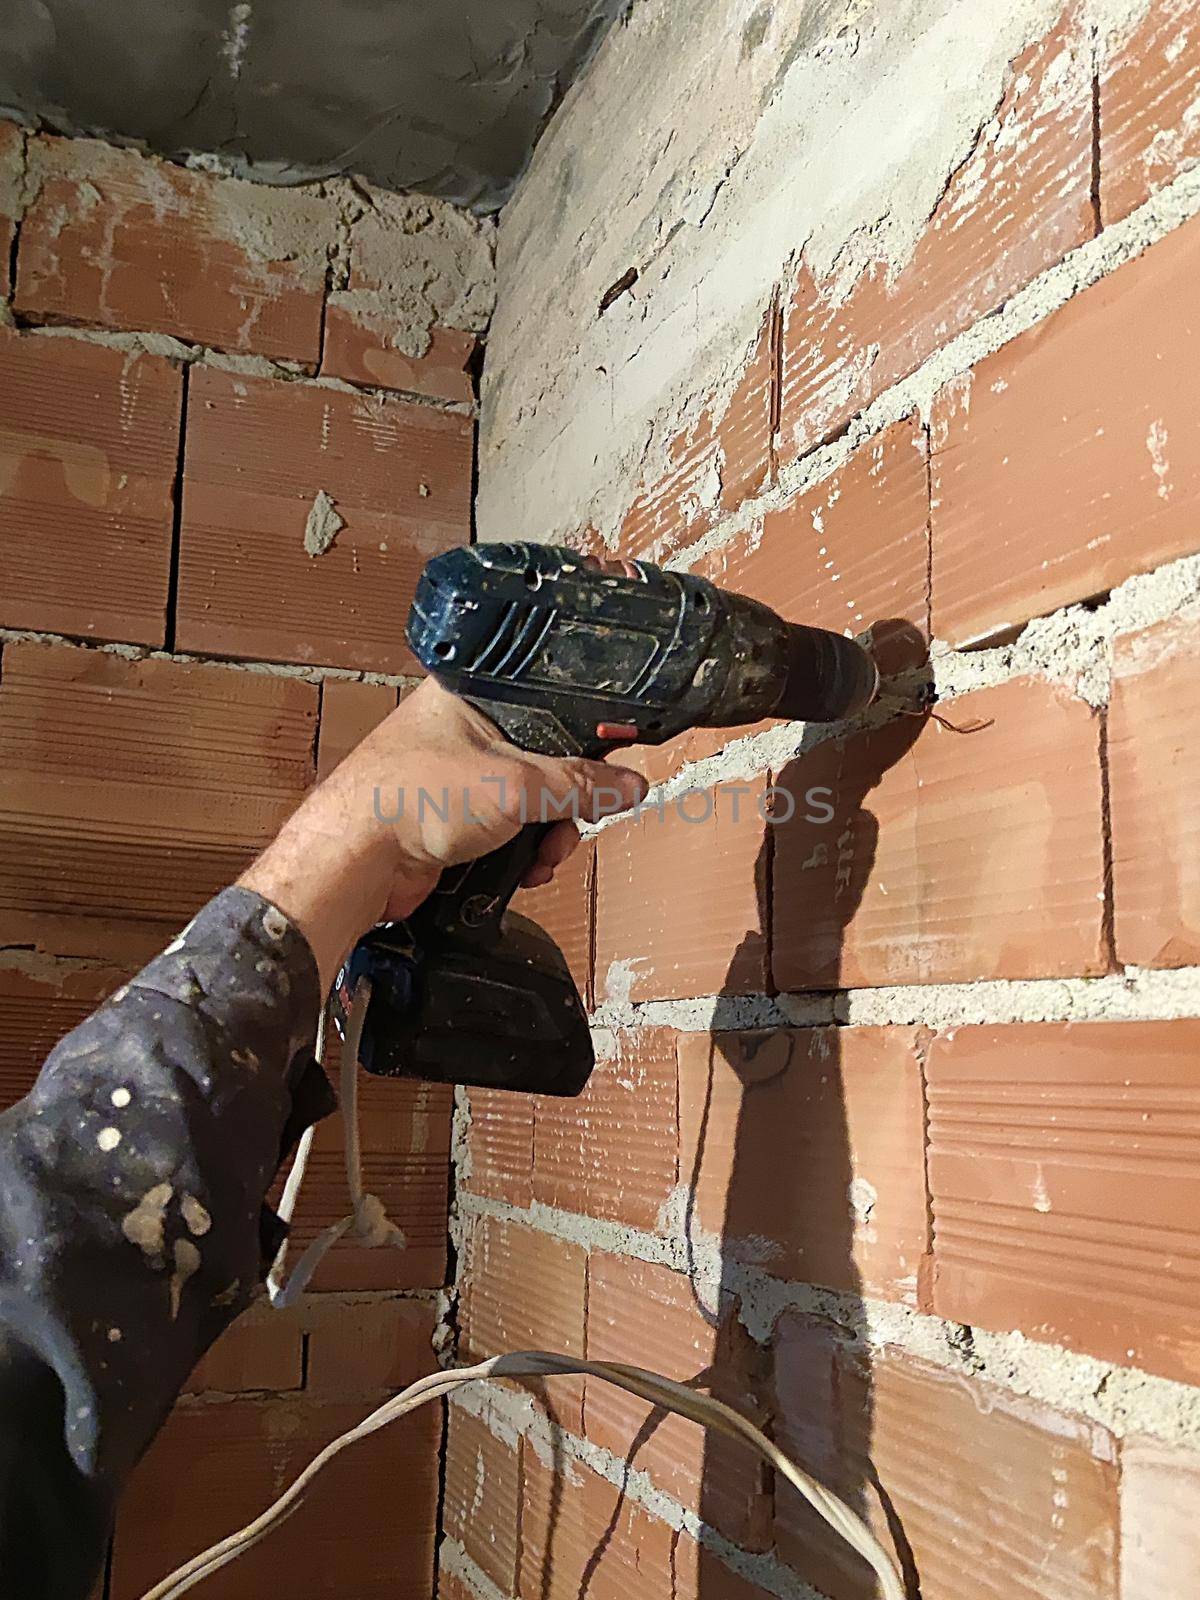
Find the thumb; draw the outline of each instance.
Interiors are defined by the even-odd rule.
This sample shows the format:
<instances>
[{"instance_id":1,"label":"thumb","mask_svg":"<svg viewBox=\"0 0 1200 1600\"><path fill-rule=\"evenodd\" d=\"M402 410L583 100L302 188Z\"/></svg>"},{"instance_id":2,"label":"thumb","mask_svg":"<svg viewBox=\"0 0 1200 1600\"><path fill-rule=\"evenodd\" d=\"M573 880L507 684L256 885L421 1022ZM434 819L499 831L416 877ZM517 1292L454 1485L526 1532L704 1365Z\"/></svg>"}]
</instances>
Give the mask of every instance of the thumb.
<instances>
[{"instance_id":1,"label":"thumb","mask_svg":"<svg viewBox=\"0 0 1200 1600\"><path fill-rule=\"evenodd\" d=\"M640 774L629 769L579 757L566 759L539 758L538 763L549 798L559 815L567 815L565 807L570 806L572 815L578 820L592 822L630 809L644 798L648 786ZM554 820L550 815L540 820Z\"/></svg>"}]
</instances>

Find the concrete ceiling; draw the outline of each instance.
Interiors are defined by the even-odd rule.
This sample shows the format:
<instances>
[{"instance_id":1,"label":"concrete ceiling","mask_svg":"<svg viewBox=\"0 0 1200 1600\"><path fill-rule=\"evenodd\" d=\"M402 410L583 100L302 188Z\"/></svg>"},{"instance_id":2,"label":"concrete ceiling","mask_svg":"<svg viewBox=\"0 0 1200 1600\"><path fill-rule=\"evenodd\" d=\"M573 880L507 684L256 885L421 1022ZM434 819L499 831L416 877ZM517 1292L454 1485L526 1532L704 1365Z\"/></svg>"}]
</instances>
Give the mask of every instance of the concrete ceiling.
<instances>
[{"instance_id":1,"label":"concrete ceiling","mask_svg":"<svg viewBox=\"0 0 1200 1600\"><path fill-rule=\"evenodd\" d=\"M278 183L353 171L389 188L418 190L484 211L498 209L514 187L551 112L603 33L629 0L239 0L0 0L0 105L64 132L96 132L140 142L166 155L220 155L237 171Z\"/></svg>"}]
</instances>

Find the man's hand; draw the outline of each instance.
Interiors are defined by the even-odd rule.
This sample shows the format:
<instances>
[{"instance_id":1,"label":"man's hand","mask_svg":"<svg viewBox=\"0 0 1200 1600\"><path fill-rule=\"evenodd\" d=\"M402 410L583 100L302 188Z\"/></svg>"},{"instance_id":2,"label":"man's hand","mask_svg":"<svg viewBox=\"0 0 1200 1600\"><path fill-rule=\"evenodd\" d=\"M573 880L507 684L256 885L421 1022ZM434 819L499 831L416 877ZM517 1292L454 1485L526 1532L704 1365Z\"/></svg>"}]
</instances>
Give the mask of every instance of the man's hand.
<instances>
[{"instance_id":1,"label":"man's hand","mask_svg":"<svg viewBox=\"0 0 1200 1600\"><path fill-rule=\"evenodd\" d=\"M296 923L311 945L327 990L350 947L374 922L408 916L432 892L444 867L476 859L513 839L524 823L564 816L592 820L635 805L645 794L645 782L633 771L579 758L562 760L522 753L478 712L428 678L305 801L239 883L274 902ZM548 882L579 841L575 821L562 821L551 829L525 882L530 888Z\"/></svg>"}]
</instances>

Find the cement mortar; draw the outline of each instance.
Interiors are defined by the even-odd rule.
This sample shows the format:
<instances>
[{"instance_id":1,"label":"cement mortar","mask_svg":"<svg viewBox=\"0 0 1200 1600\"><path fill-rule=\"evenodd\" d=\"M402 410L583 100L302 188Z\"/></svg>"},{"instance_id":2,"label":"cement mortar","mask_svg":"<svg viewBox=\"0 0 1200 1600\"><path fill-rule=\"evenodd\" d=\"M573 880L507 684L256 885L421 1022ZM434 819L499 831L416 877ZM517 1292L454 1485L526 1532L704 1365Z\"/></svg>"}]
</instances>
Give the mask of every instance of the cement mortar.
<instances>
[{"instance_id":1,"label":"cement mortar","mask_svg":"<svg viewBox=\"0 0 1200 1600\"><path fill-rule=\"evenodd\" d=\"M331 376L315 375L297 363L254 355L229 353L186 342L170 335L154 332L93 329L66 325L21 325L21 333L28 338L70 338L135 353L153 355L185 365L202 365L244 376L268 378L286 382L298 382L388 404L402 398L404 404L473 416L476 410L471 403L447 402L431 397L368 386ZM9 307L0 301L0 323L6 326L17 326Z\"/></svg>"},{"instance_id":2,"label":"cement mortar","mask_svg":"<svg viewBox=\"0 0 1200 1600\"><path fill-rule=\"evenodd\" d=\"M150 660L169 661L181 664L217 667L227 671L296 678L313 683L329 680L357 681L397 688L414 688L421 680L411 675L362 672L333 666L317 667L288 663L248 661L152 649L146 646L116 642L101 642L45 632L0 627L0 649L7 643L39 643L109 654L131 661Z\"/></svg>"},{"instance_id":3,"label":"cement mortar","mask_svg":"<svg viewBox=\"0 0 1200 1600\"><path fill-rule=\"evenodd\" d=\"M318 490L306 522L304 537L304 549L311 559L315 559L325 554L334 546L338 534L346 525L345 520L339 513L331 496L323 488Z\"/></svg>"},{"instance_id":4,"label":"cement mortar","mask_svg":"<svg viewBox=\"0 0 1200 1600\"><path fill-rule=\"evenodd\" d=\"M11 149L4 147L5 152L0 161L0 217L17 218L23 210L25 203L26 151L27 137L22 130Z\"/></svg>"},{"instance_id":5,"label":"cement mortar","mask_svg":"<svg viewBox=\"0 0 1200 1600\"><path fill-rule=\"evenodd\" d=\"M915 372L879 395L833 442L819 446L781 472L777 488L747 505L665 563L671 569L684 570L758 525L762 516L823 483L846 463L855 452L894 423L917 414L927 421L940 389L1045 320L1080 293L1121 268L1200 213L1200 169L1190 169L1124 219L1074 251L1009 300L1000 310L980 320L929 358Z\"/></svg>"},{"instance_id":6,"label":"cement mortar","mask_svg":"<svg viewBox=\"0 0 1200 1600\"><path fill-rule=\"evenodd\" d=\"M348 211L347 283L331 292L330 305L343 307L377 329L392 347L418 360L428 352L433 327L438 326L483 334L495 308L495 225L442 202L341 185L342 204Z\"/></svg>"},{"instance_id":7,"label":"cement mortar","mask_svg":"<svg viewBox=\"0 0 1200 1600\"><path fill-rule=\"evenodd\" d=\"M62 132L102 132L204 165L285 184L351 171L393 190L420 190L493 211L510 195L545 121L626 0L457 0L447 7L422 0L361 0L350 7L319 0L291 0L285 11L256 0L112 0L106 5L67 4L64 0L7 0L0 46L0 107L12 106Z\"/></svg>"},{"instance_id":8,"label":"cement mortar","mask_svg":"<svg viewBox=\"0 0 1200 1600\"><path fill-rule=\"evenodd\" d=\"M725 1260L720 1239L684 1228L685 1207L674 1207L676 1226L664 1236L538 1205L525 1209L460 1193L462 1214L493 1216L586 1248L603 1250L670 1267L690 1278L700 1306L712 1312L721 1288L737 1297L740 1320L752 1339L765 1346L773 1339L778 1320L789 1310L820 1318L850 1346L881 1352L902 1352L973 1380L989 1383L1011 1396L1024 1397L1086 1419L1114 1437L1145 1436L1188 1448L1200 1448L1200 1389L1031 1339L1018 1332L991 1333L918 1312L906 1306L771 1277L760 1269Z\"/></svg>"},{"instance_id":9,"label":"cement mortar","mask_svg":"<svg viewBox=\"0 0 1200 1600\"><path fill-rule=\"evenodd\" d=\"M28 142L27 203L34 203L47 182L62 180L81 184L94 195L93 206L105 202L115 206L147 200L160 224L199 205L209 209L213 230L237 243L252 260L266 264L285 261L296 264L314 284L323 284L336 213L332 200L317 186L272 190L235 177L185 179L186 188L196 190L185 199L180 192L181 170L158 158L91 139L56 140L32 137ZM78 216L77 205L61 210L59 227Z\"/></svg>"}]
</instances>

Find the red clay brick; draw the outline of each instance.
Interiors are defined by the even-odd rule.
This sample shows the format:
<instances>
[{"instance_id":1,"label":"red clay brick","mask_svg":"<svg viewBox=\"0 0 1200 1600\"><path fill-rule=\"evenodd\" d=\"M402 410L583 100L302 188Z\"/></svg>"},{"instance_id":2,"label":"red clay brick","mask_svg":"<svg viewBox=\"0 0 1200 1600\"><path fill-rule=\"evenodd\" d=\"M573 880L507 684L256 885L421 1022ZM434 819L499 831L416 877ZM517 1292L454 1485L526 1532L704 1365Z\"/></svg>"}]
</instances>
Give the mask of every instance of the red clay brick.
<instances>
[{"instance_id":1,"label":"red clay brick","mask_svg":"<svg viewBox=\"0 0 1200 1600\"><path fill-rule=\"evenodd\" d=\"M716 415L713 408L705 409L692 425L672 441L669 451L670 469L663 479L639 492L625 518L618 543L621 554L659 561L703 536L723 515L734 511L766 486L772 473L771 451L773 378L776 360L776 316L773 308L766 311L754 348L726 406Z\"/></svg>"},{"instance_id":2,"label":"red clay brick","mask_svg":"<svg viewBox=\"0 0 1200 1600\"><path fill-rule=\"evenodd\" d=\"M358 187L357 193L362 208L350 226L345 283L328 294L322 370L357 383L400 390L450 402L471 403L476 395L472 367L478 335L491 311L493 265L491 227L442 202Z\"/></svg>"},{"instance_id":3,"label":"red clay brick","mask_svg":"<svg viewBox=\"0 0 1200 1600\"><path fill-rule=\"evenodd\" d=\"M437 1585L437 1600L477 1600L476 1594L456 1575L443 1570L438 1572Z\"/></svg>"},{"instance_id":4,"label":"red clay brick","mask_svg":"<svg viewBox=\"0 0 1200 1600\"><path fill-rule=\"evenodd\" d=\"M26 336L0 328L0 625L157 645L164 643L172 532L172 495L177 462L182 384L181 374L163 359L105 348L76 339Z\"/></svg>"},{"instance_id":5,"label":"red clay brick","mask_svg":"<svg viewBox=\"0 0 1200 1600\"><path fill-rule=\"evenodd\" d=\"M694 729L675 737L662 746L636 745L620 753L621 764L641 773L651 786L667 782L687 761L697 759L700 754L713 754L733 739L748 731L745 726L740 729Z\"/></svg>"},{"instance_id":6,"label":"red clay brick","mask_svg":"<svg viewBox=\"0 0 1200 1600\"><path fill-rule=\"evenodd\" d=\"M881 391L913 370L932 352L1010 297L1012 293L1094 234L1091 192L1092 128L1091 41L1077 9L1069 6L1062 22L1013 63L1003 101L965 161L957 168L912 256L896 273L887 261L875 262L844 297L836 281L820 281L804 266L787 310L783 344L780 462L784 465L839 429Z\"/></svg>"},{"instance_id":7,"label":"red clay brick","mask_svg":"<svg viewBox=\"0 0 1200 1600\"><path fill-rule=\"evenodd\" d=\"M838 1407L844 1335L824 1320L788 1310L776 1322L771 1347L773 1437L789 1459L846 1500L860 1515L864 1510L862 1464L843 1457L844 1434ZM853 1559L843 1554L797 1491L780 1475L776 1480L775 1525L776 1542L808 1584L824 1588L826 1594L859 1598L858 1589L846 1576ZM866 1576L854 1562L853 1578L868 1593Z\"/></svg>"},{"instance_id":8,"label":"red clay brick","mask_svg":"<svg viewBox=\"0 0 1200 1600\"><path fill-rule=\"evenodd\" d=\"M473 1218L466 1240L462 1271L461 1327L464 1354L476 1358L517 1350L543 1349L572 1356L584 1354L587 1258L584 1249L530 1228L484 1216ZM582 1381L571 1378L550 1379L546 1388L553 1411L576 1433L582 1432Z\"/></svg>"},{"instance_id":9,"label":"red clay brick","mask_svg":"<svg viewBox=\"0 0 1200 1600\"><path fill-rule=\"evenodd\" d=\"M376 1078L360 1072L359 1117L365 1190L376 1195L406 1236L407 1246L369 1248L349 1238L340 1242L325 1258L312 1281L315 1290L392 1290L442 1286L445 1277L452 1091L442 1085ZM340 1111L318 1125L292 1229L292 1261L318 1232L346 1216L350 1208L345 1179L343 1123ZM339 1068L339 1051L331 1041L324 1062L335 1082Z\"/></svg>"},{"instance_id":10,"label":"red clay brick","mask_svg":"<svg viewBox=\"0 0 1200 1600\"><path fill-rule=\"evenodd\" d=\"M854 454L829 480L764 519L763 525L707 558L698 571L719 585L764 601L787 619L854 635L882 622L906 621L921 638L928 639L929 490L925 431L915 417L898 423ZM883 671L896 671L920 662L919 640L912 639L900 653L881 644L879 658Z\"/></svg>"},{"instance_id":11,"label":"red clay brick","mask_svg":"<svg viewBox=\"0 0 1200 1600\"><path fill-rule=\"evenodd\" d=\"M859 1027L680 1037L681 1171L695 1193L692 1223L701 1238L717 1238L725 1259L755 1265L774 1275L914 1304L929 1240L924 1171L924 1106L916 1029Z\"/></svg>"},{"instance_id":12,"label":"red clay brick","mask_svg":"<svg viewBox=\"0 0 1200 1600\"><path fill-rule=\"evenodd\" d=\"M1186 965L1200 960L1200 798L1192 781L1194 741L1200 734L1200 692L1196 672L1200 661L1200 621L1178 618L1116 641L1108 731L1117 956L1122 962L1151 967Z\"/></svg>"},{"instance_id":13,"label":"red clay brick","mask_svg":"<svg viewBox=\"0 0 1200 1600\"><path fill-rule=\"evenodd\" d=\"M587 1323L588 1358L642 1366L684 1383L708 1374L702 1386L750 1417L757 1415L746 1351L752 1347L737 1321L732 1297L723 1296L717 1311L700 1305L689 1279L664 1267L598 1253L590 1260ZM586 1437L648 1474L654 1483L738 1544L760 1548L769 1541L770 1510L756 1454L677 1416L657 1416L654 1408L615 1386L590 1377L585 1382L584 1422Z\"/></svg>"},{"instance_id":14,"label":"red clay brick","mask_svg":"<svg viewBox=\"0 0 1200 1600\"><path fill-rule=\"evenodd\" d=\"M662 814L650 806L640 816L608 827L599 834L597 859L596 1000L696 997L716 993L737 994L759 992L765 984L766 780L760 777L741 784L726 784L710 791L667 804Z\"/></svg>"},{"instance_id":15,"label":"red clay brick","mask_svg":"<svg viewBox=\"0 0 1200 1600\"><path fill-rule=\"evenodd\" d=\"M957 698L943 709L948 720L967 734L910 717L846 741L827 741L795 761L774 780L796 798L793 820L775 828L773 980L782 990L1102 973L1109 966L1103 933L1103 865L1098 721L1090 706L1039 678L1024 678Z\"/></svg>"},{"instance_id":16,"label":"red clay brick","mask_svg":"<svg viewBox=\"0 0 1200 1600\"><path fill-rule=\"evenodd\" d=\"M77 322L172 335L204 345L315 364L319 354L321 314L329 250L337 233L334 203L313 189L271 188L187 169L96 141L37 137L29 142L29 180L35 192L22 224L15 303L21 314L43 320Z\"/></svg>"},{"instance_id":17,"label":"red clay brick","mask_svg":"<svg viewBox=\"0 0 1200 1600\"><path fill-rule=\"evenodd\" d=\"M0 120L0 298L6 298L11 290L10 263L17 219L21 213L21 175L24 163L25 130L10 122Z\"/></svg>"},{"instance_id":18,"label":"red clay brick","mask_svg":"<svg viewBox=\"0 0 1200 1600\"><path fill-rule=\"evenodd\" d=\"M1164 1595L1200 1593L1200 1538L1196 1535L1200 1516L1200 1457L1150 1440L1126 1439L1121 1447L1121 1508L1120 1527L1121 1577L1120 1600L1163 1600Z\"/></svg>"},{"instance_id":19,"label":"red clay brick","mask_svg":"<svg viewBox=\"0 0 1200 1600\"><path fill-rule=\"evenodd\" d=\"M195 1368L184 1387L184 1393L235 1393L241 1391L277 1391L299 1390L303 1384L302 1331L295 1314L278 1312L265 1305L259 1305L246 1312L223 1334Z\"/></svg>"},{"instance_id":20,"label":"red clay brick","mask_svg":"<svg viewBox=\"0 0 1200 1600\"><path fill-rule=\"evenodd\" d=\"M0 678L0 944L34 943L55 953L98 956L135 964L156 953L208 898L235 879L296 805L312 782L317 688L300 680L162 660L130 661L95 650L35 644L6 645Z\"/></svg>"},{"instance_id":21,"label":"red clay brick","mask_svg":"<svg viewBox=\"0 0 1200 1600\"><path fill-rule=\"evenodd\" d=\"M111 1600L133 1600L177 1565L239 1527L266 1508L331 1438L363 1420L362 1404L320 1404L299 1396L270 1400L186 1403L177 1407L134 1475L120 1505L114 1548ZM329 1465L317 1480L301 1508L265 1542L223 1571L218 1590L223 1600L261 1600L262 1595L290 1589L310 1600L395 1600L396 1594L428 1594L433 1578L440 1420L432 1406L364 1441Z\"/></svg>"},{"instance_id":22,"label":"red clay brick","mask_svg":"<svg viewBox=\"0 0 1200 1600\"><path fill-rule=\"evenodd\" d=\"M533 1198L548 1205L654 1232L664 1226L664 1212L678 1180L678 1138L676 1037L670 1029L641 1028L597 1041L597 1064L587 1087L577 1100L540 1099L535 1104Z\"/></svg>"},{"instance_id":23,"label":"red clay brick","mask_svg":"<svg viewBox=\"0 0 1200 1600\"><path fill-rule=\"evenodd\" d=\"M1195 1221L1200 1203L1200 1094L1193 1065L1200 1043L1200 1023L1184 1021L966 1027L932 1042L927 1065L930 1111L929 1175L933 1199L936 1311L957 1321L1000 1329L1018 1328L1030 1336L1192 1383L1200 1378L1195 1329L1200 1307L1200 1232Z\"/></svg>"},{"instance_id":24,"label":"red clay brick","mask_svg":"<svg viewBox=\"0 0 1200 1600\"><path fill-rule=\"evenodd\" d=\"M317 777L319 781L329 776L340 763L397 706L397 690L392 687L349 680L326 679L322 685L320 725L317 759Z\"/></svg>"},{"instance_id":25,"label":"red clay brick","mask_svg":"<svg viewBox=\"0 0 1200 1600\"><path fill-rule=\"evenodd\" d=\"M558 868L551 883L538 889L519 891L512 902L513 911L539 924L556 942L562 952L582 997L589 1006L592 1002L591 960L592 902L595 868L595 846L584 841L564 865Z\"/></svg>"},{"instance_id":26,"label":"red clay brick","mask_svg":"<svg viewBox=\"0 0 1200 1600\"><path fill-rule=\"evenodd\" d=\"M473 362L478 344L476 334L436 326L431 332L429 348L423 356L414 356L388 343L394 327L389 319L376 317L355 308L352 297L344 299L335 291L327 307L321 372L369 387L379 387L451 402L472 403L474 396Z\"/></svg>"},{"instance_id":27,"label":"red clay brick","mask_svg":"<svg viewBox=\"0 0 1200 1600\"><path fill-rule=\"evenodd\" d=\"M0 967L0 1110L8 1107L28 1093L47 1055L57 1042L76 1026L131 976L128 968L93 968L17 953L8 955L6 965Z\"/></svg>"},{"instance_id":28,"label":"red clay brick","mask_svg":"<svg viewBox=\"0 0 1200 1600\"><path fill-rule=\"evenodd\" d=\"M398 1391L438 1367L433 1345L438 1311L431 1302L408 1299L375 1300L314 1295L302 1301L296 1313L307 1336L306 1391L322 1398Z\"/></svg>"},{"instance_id":29,"label":"red clay brick","mask_svg":"<svg viewBox=\"0 0 1200 1600\"><path fill-rule=\"evenodd\" d=\"M443 1512L445 1535L457 1542L504 1596L516 1593L522 1496L522 1442L510 1443L493 1433L486 1423L457 1405L448 1407L449 1414Z\"/></svg>"},{"instance_id":30,"label":"red clay brick","mask_svg":"<svg viewBox=\"0 0 1200 1600\"><path fill-rule=\"evenodd\" d=\"M534 1099L531 1095L472 1087L469 1093L470 1121L467 1137L468 1160L465 1175L459 1174L466 1187L472 1193L526 1209L531 1203L534 1147Z\"/></svg>"},{"instance_id":31,"label":"red clay brick","mask_svg":"<svg viewBox=\"0 0 1200 1600\"><path fill-rule=\"evenodd\" d=\"M736 1574L707 1547L698 1545L687 1534L680 1534L673 1555L673 1600L763 1600L769 1592Z\"/></svg>"},{"instance_id":32,"label":"red clay brick","mask_svg":"<svg viewBox=\"0 0 1200 1600\"><path fill-rule=\"evenodd\" d=\"M1200 265L1200 220L1193 220L988 359L938 398L933 421L933 631L956 645L995 636L1069 602L1105 593L1130 575L1200 548L1200 317L1193 288Z\"/></svg>"},{"instance_id":33,"label":"red clay brick","mask_svg":"<svg viewBox=\"0 0 1200 1600\"><path fill-rule=\"evenodd\" d=\"M316 385L247 378L208 368L195 371L190 379L179 582L178 639L182 649L391 672L416 670L404 641L404 627L416 579L427 558L470 537L472 426L470 418L390 399L357 395ZM321 489L331 496L345 525L327 552L314 558L305 549L306 520Z\"/></svg>"},{"instance_id":34,"label":"red clay brick","mask_svg":"<svg viewBox=\"0 0 1200 1600\"><path fill-rule=\"evenodd\" d=\"M1200 29L1192 0L1152 0L1147 12L1128 36L1112 43L1100 77L1100 193L1105 223L1119 220L1200 159Z\"/></svg>"},{"instance_id":35,"label":"red clay brick","mask_svg":"<svg viewBox=\"0 0 1200 1600\"><path fill-rule=\"evenodd\" d=\"M866 1514L886 1547L896 1547L876 1493L867 1485L877 1481L909 1551L923 1600L1093 1600L1116 1600L1117 1480L1113 1442L1102 1430L1075 1418L907 1358L879 1358L870 1374L848 1357L841 1358L836 1383L837 1455L842 1474L830 1484ZM822 1528L789 1488L779 1492L776 1525L780 1554L823 1591L856 1600L874 1592L862 1563Z\"/></svg>"},{"instance_id":36,"label":"red clay brick","mask_svg":"<svg viewBox=\"0 0 1200 1600\"><path fill-rule=\"evenodd\" d=\"M583 1465L566 1459L547 1466L531 1448L525 1456L525 1486L518 1593L520 1600L593 1600L647 1600L672 1594L673 1559L677 1543L684 1537L628 1499L619 1489Z\"/></svg>"}]
</instances>

